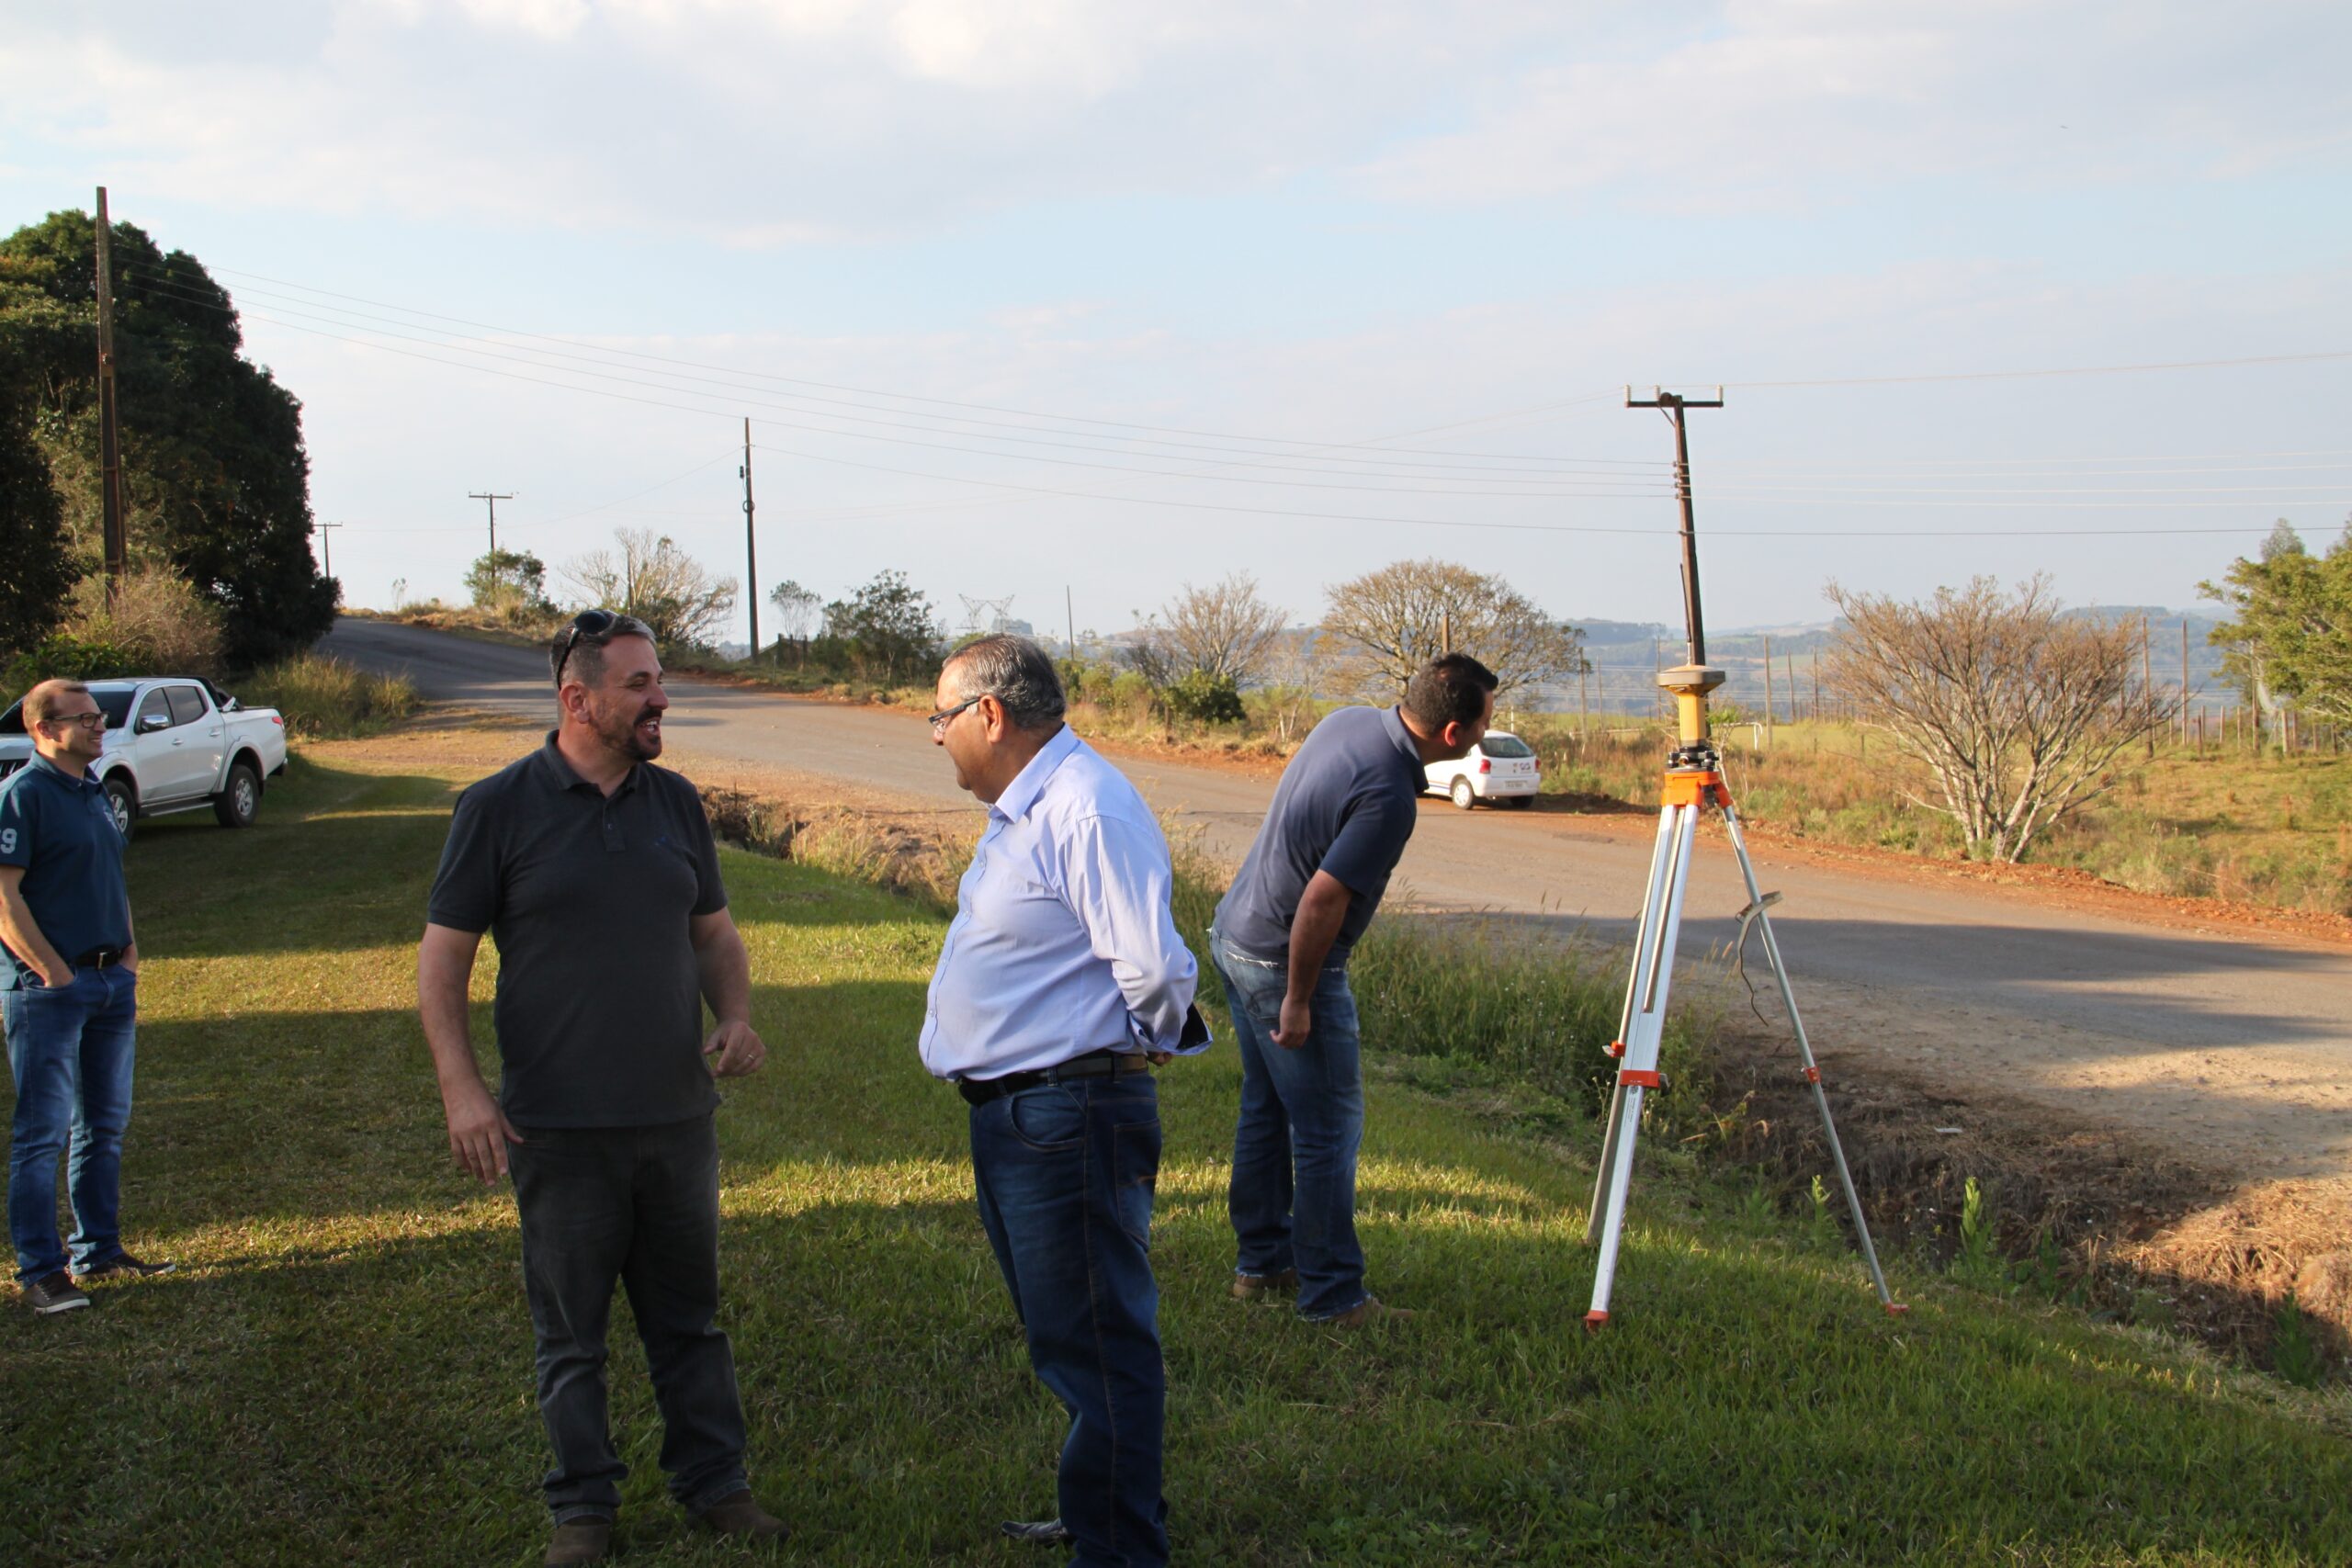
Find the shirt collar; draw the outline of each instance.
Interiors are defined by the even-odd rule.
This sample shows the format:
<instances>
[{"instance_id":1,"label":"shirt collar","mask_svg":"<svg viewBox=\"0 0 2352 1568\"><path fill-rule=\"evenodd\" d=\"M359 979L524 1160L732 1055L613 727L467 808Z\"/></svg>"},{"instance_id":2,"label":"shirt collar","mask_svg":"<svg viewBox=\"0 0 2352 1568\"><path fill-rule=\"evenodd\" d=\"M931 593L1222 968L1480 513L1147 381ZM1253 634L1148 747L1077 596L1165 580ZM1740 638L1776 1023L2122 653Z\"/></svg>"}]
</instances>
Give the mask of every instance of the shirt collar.
<instances>
[{"instance_id":1,"label":"shirt collar","mask_svg":"<svg viewBox=\"0 0 2352 1568\"><path fill-rule=\"evenodd\" d=\"M28 761L28 766L41 770L65 787L85 792L94 791L102 787L93 774L86 770L77 777L67 773L44 755L35 750Z\"/></svg>"},{"instance_id":2,"label":"shirt collar","mask_svg":"<svg viewBox=\"0 0 2352 1568\"><path fill-rule=\"evenodd\" d=\"M1035 803L1050 776L1080 743L1074 731L1065 723L1012 780L989 809L1009 821L1019 821Z\"/></svg>"},{"instance_id":3,"label":"shirt collar","mask_svg":"<svg viewBox=\"0 0 2352 1568\"><path fill-rule=\"evenodd\" d=\"M548 731L544 745L537 755L548 785L559 793L594 787L581 777L561 753L557 742L558 730ZM634 764L613 793L616 796L629 792L637 782L639 768Z\"/></svg>"},{"instance_id":4,"label":"shirt collar","mask_svg":"<svg viewBox=\"0 0 2352 1568\"><path fill-rule=\"evenodd\" d=\"M1418 768L1423 766L1417 741L1404 722L1399 706L1391 706L1383 716L1384 728L1399 751Z\"/></svg>"}]
</instances>

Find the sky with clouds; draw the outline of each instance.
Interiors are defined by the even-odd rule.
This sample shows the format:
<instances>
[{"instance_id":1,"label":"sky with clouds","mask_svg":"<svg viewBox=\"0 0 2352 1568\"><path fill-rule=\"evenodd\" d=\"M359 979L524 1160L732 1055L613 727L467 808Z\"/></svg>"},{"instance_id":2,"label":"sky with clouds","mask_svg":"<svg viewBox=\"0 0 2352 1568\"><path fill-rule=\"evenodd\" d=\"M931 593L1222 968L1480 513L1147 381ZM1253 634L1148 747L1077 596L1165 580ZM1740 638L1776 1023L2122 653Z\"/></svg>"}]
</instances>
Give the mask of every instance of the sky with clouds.
<instances>
[{"instance_id":1,"label":"sky with clouds","mask_svg":"<svg viewBox=\"0 0 2352 1568\"><path fill-rule=\"evenodd\" d=\"M478 491L504 491L500 536L559 566L625 526L659 529L728 572L741 571L741 421L753 420L762 592L787 575L831 597L896 567L961 619L960 594L1001 599L1045 629L1125 626L1178 586L1244 569L1304 621L1330 582L1406 557L1439 555L1501 574L1567 618L1679 620L1668 428L1621 388L1728 386L1726 408L1690 417L1712 626L1821 621L1825 581L1914 596L1974 576L2050 572L2069 603L2183 604L2281 515L2324 540L2352 513L2352 113L2339 82L2352 17L2341 5L1756 3L1646 6L1195 0L1182 6L1049 0L286 0L67 7L0 0L0 224L28 222L108 186L114 214L201 258L239 300L249 349L304 400L315 499L351 603L454 592L483 538Z\"/></svg>"}]
</instances>

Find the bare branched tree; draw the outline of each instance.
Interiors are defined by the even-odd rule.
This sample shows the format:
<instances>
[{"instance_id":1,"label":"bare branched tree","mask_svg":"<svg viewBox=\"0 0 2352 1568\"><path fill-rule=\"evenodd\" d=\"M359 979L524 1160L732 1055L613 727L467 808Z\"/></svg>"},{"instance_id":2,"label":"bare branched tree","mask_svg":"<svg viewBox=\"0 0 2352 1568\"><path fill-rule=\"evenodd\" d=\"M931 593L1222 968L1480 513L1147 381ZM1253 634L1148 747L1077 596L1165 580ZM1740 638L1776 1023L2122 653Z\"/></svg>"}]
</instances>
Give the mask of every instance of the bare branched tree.
<instances>
[{"instance_id":1,"label":"bare branched tree","mask_svg":"<svg viewBox=\"0 0 2352 1568\"><path fill-rule=\"evenodd\" d=\"M1355 684L1367 694L1394 701L1414 671L1449 647L1477 658L1498 676L1500 694L1589 671L1580 629L1548 616L1501 579L1437 559L1399 562L1329 589L1324 627L1351 648L1357 659Z\"/></svg>"},{"instance_id":2,"label":"bare branched tree","mask_svg":"<svg viewBox=\"0 0 2352 1568\"><path fill-rule=\"evenodd\" d=\"M588 552L560 569L594 606L619 611L644 620L663 643L707 645L730 619L738 591L735 579L719 577L679 548L673 540L648 530L616 529L617 552L602 549Z\"/></svg>"},{"instance_id":3,"label":"bare branched tree","mask_svg":"<svg viewBox=\"0 0 2352 1568\"><path fill-rule=\"evenodd\" d=\"M1156 686L1166 687L1196 671L1214 680L1229 681L1236 688L1252 685L1262 677L1270 646L1282 630L1288 612L1261 600L1253 576L1237 571L1205 589L1187 582L1163 608L1143 620L1137 637L1123 650L1124 658Z\"/></svg>"},{"instance_id":4,"label":"bare branched tree","mask_svg":"<svg viewBox=\"0 0 2352 1568\"><path fill-rule=\"evenodd\" d=\"M1853 704L1860 721L1889 734L1902 750L1924 766L1932 783L1928 794L1904 793L1918 806L1948 815L1961 826L1974 855L2004 862L2021 861L2037 838L2106 789L2127 750L2174 720L2177 699L2132 681L2141 634L2137 623L2064 615L2043 574L2019 584L2013 597L1988 577L1975 578L1965 590L1939 589L1928 604L1907 604L1829 584L1825 592L1845 619L1830 646L1824 682Z\"/></svg>"},{"instance_id":5,"label":"bare branched tree","mask_svg":"<svg viewBox=\"0 0 2352 1568\"><path fill-rule=\"evenodd\" d=\"M1316 699L1332 677L1332 637L1317 626L1283 634L1270 644L1263 671L1268 709L1279 740L1287 743L1302 736L1316 719Z\"/></svg>"}]
</instances>

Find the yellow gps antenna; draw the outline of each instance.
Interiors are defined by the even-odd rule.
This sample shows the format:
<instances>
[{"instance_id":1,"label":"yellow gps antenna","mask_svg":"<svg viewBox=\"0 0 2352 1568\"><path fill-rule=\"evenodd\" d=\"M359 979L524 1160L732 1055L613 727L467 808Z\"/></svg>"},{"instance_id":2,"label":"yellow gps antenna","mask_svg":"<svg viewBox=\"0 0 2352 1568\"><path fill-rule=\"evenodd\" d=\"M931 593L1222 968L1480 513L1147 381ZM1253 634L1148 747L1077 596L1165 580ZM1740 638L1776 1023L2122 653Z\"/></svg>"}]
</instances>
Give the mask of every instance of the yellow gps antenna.
<instances>
[{"instance_id":1,"label":"yellow gps antenna","mask_svg":"<svg viewBox=\"0 0 2352 1568\"><path fill-rule=\"evenodd\" d=\"M1792 1028L1804 1077L1812 1087L1859 1245L1883 1306L1894 1314L1908 1309L1893 1300L1872 1243L1768 913L1781 896L1761 892L1709 728L1708 698L1724 681L1724 671L1707 664L1685 415L1690 408L1723 408L1722 388L1710 399L1692 399L1655 388L1651 398L1636 400L1627 388L1626 407L1663 409L1675 427L1675 483L1680 515L1681 571L1688 643L1685 663L1657 674L1657 682L1676 697L1678 743L1666 761L1657 834L1620 1030L1607 1053L1620 1061L1585 1238L1600 1247L1587 1330L1596 1333L1608 1320L1645 1094L1665 1088L1658 1063L1696 827L1704 807L1713 804L1722 816L1750 901L1739 915L1742 942L1751 926L1758 931Z\"/></svg>"}]
</instances>

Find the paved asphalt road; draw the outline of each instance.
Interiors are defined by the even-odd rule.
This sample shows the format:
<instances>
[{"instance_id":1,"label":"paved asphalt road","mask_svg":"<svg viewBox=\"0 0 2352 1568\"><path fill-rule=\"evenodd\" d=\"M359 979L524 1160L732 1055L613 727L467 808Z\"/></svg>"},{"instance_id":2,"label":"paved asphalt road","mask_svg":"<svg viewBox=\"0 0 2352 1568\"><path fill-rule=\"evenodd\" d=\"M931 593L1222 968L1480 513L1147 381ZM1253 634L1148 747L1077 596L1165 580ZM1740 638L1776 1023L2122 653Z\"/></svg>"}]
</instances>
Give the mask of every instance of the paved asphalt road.
<instances>
[{"instance_id":1,"label":"paved asphalt road","mask_svg":"<svg viewBox=\"0 0 2352 1568\"><path fill-rule=\"evenodd\" d=\"M2333 1175L2352 1168L2352 953L2256 933L2163 928L2060 908L1977 884L1852 874L1759 850L1759 879L1785 895L1773 921L1826 1062L1846 1046L1892 1054L1951 1088L1996 1087L2067 1107L2091 1122L2156 1128L2269 1175ZM1650 820L1605 822L1554 812L1459 811L1430 796L1398 875L1416 902L1440 908L1487 911L1496 921L1627 941L1642 901L1651 845ZM875 788L973 810L915 716L679 681L673 683L667 741L675 761L743 763L854 779ZM371 669L405 669L427 697L536 716L553 712L541 655L389 624L343 619L324 648ZM1210 851L1238 861L1263 814L1271 782L1148 758L1119 761L1153 805L1198 823ZM1703 844L1692 874L1681 950L1689 959L1729 940L1745 897L1726 847Z\"/></svg>"}]
</instances>

